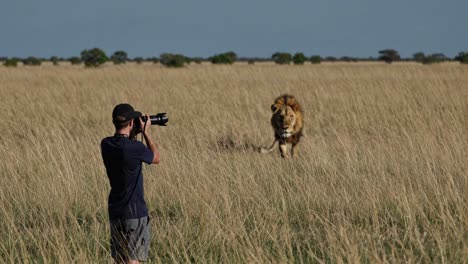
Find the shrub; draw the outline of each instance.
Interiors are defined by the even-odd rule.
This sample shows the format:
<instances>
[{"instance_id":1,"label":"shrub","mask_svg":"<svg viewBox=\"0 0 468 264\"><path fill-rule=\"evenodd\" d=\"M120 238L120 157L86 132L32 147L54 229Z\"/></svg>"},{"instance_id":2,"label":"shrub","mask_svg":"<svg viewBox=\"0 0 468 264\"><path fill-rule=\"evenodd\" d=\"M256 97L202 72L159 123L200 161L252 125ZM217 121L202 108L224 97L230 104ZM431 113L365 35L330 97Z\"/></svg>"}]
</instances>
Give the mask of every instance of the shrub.
<instances>
[{"instance_id":1,"label":"shrub","mask_svg":"<svg viewBox=\"0 0 468 264\"><path fill-rule=\"evenodd\" d=\"M144 60L142 57L136 57L132 60L138 64L142 64Z\"/></svg>"},{"instance_id":2,"label":"shrub","mask_svg":"<svg viewBox=\"0 0 468 264\"><path fill-rule=\"evenodd\" d=\"M191 64L193 61L193 59L189 57L184 56L184 62L187 64Z\"/></svg>"},{"instance_id":3,"label":"shrub","mask_svg":"<svg viewBox=\"0 0 468 264\"><path fill-rule=\"evenodd\" d=\"M303 65L304 63L307 59L305 55L303 53L299 52L300 53L295 53L293 57L292 58L294 64L299 65Z\"/></svg>"},{"instance_id":4,"label":"shrub","mask_svg":"<svg viewBox=\"0 0 468 264\"><path fill-rule=\"evenodd\" d=\"M272 57L273 61L278 64L290 64L292 57L290 53L282 52L277 52L272 55Z\"/></svg>"},{"instance_id":5,"label":"shrub","mask_svg":"<svg viewBox=\"0 0 468 264\"><path fill-rule=\"evenodd\" d=\"M57 56L52 56L50 59L50 60L53 64L54 65L58 65L59 59Z\"/></svg>"},{"instance_id":6,"label":"shrub","mask_svg":"<svg viewBox=\"0 0 468 264\"><path fill-rule=\"evenodd\" d=\"M255 64L255 59L248 59L248 64L251 65Z\"/></svg>"},{"instance_id":7,"label":"shrub","mask_svg":"<svg viewBox=\"0 0 468 264\"><path fill-rule=\"evenodd\" d=\"M8 58L10 59L6 59L3 64L4 66L9 67L16 67L18 63L19 60L16 58Z\"/></svg>"},{"instance_id":8,"label":"shrub","mask_svg":"<svg viewBox=\"0 0 468 264\"><path fill-rule=\"evenodd\" d=\"M37 66L41 65L42 61L39 59L35 57L31 56L30 57L26 57L28 58L22 60L22 61L24 65L33 66Z\"/></svg>"},{"instance_id":9,"label":"shrub","mask_svg":"<svg viewBox=\"0 0 468 264\"><path fill-rule=\"evenodd\" d=\"M75 56L68 59L68 62L69 60L71 64L74 65L78 65L82 63L82 61L80 57L77 57Z\"/></svg>"},{"instance_id":10,"label":"shrub","mask_svg":"<svg viewBox=\"0 0 468 264\"><path fill-rule=\"evenodd\" d=\"M441 62L447 61L448 59L444 54L440 53L435 53L425 57L422 62L424 64L440 63Z\"/></svg>"},{"instance_id":11,"label":"shrub","mask_svg":"<svg viewBox=\"0 0 468 264\"><path fill-rule=\"evenodd\" d=\"M167 67L172 67L174 68L183 67L186 60L185 56L178 54L165 53L160 56L160 62Z\"/></svg>"},{"instance_id":12,"label":"shrub","mask_svg":"<svg viewBox=\"0 0 468 264\"><path fill-rule=\"evenodd\" d=\"M90 50L83 50L81 53L81 59L87 67L97 67L103 64L109 60L109 59L105 53L101 49L97 48L94 48Z\"/></svg>"},{"instance_id":13,"label":"shrub","mask_svg":"<svg viewBox=\"0 0 468 264\"><path fill-rule=\"evenodd\" d=\"M358 60L357 58L346 56L344 56L340 58L341 61L350 62L357 62Z\"/></svg>"},{"instance_id":14,"label":"shrub","mask_svg":"<svg viewBox=\"0 0 468 264\"><path fill-rule=\"evenodd\" d=\"M310 62L313 64L317 64L321 63L322 59L319 55L314 55L310 57ZM328 57L333 59L330 59L330 61L334 61L337 59L333 57Z\"/></svg>"},{"instance_id":15,"label":"shrub","mask_svg":"<svg viewBox=\"0 0 468 264\"><path fill-rule=\"evenodd\" d=\"M217 54L211 57L210 60L213 64L232 64L236 61L237 57L236 53L232 52L220 53L222 54Z\"/></svg>"},{"instance_id":16,"label":"shrub","mask_svg":"<svg viewBox=\"0 0 468 264\"><path fill-rule=\"evenodd\" d=\"M160 61L160 59L156 57L150 57L152 58L148 58L147 61L149 61L155 64L158 64Z\"/></svg>"},{"instance_id":17,"label":"shrub","mask_svg":"<svg viewBox=\"0 0 468 264\"><path fill-rule=\"evenodd\" d=\"M191 59L193 60L192 61L196 63L197 64L201 64L203 60L202 58L196 57Z\"/></svg>"},{"instance_id":18,"label":"shrub","mask_svg":"<svg viewBox=\"0 0 468 264\"><path fill-rule=\"evenodd\" d=\"M424 53L422 52L416 52L418 53L414 53L413 56L413 60L417 62L423 63L425 59L426 58Z\"/></svg>"},{"instance_id":19,"label":"shrub","mask_svg":"<svg viewBox=\"0 0 468 264\"><path fill-rule=\"evenodd\" d=\"M468 52L459 52L459 53L454 59L454 60L459 61L459 62L464 64L468 64Z\"/></svg>"},{"instance_id":20,"label":"shrub","mask_svg":"<svg viewBox=\"0 0 468 264\"><path fill-rule=\"evenodd\" d=\"M127 53L124 51L117 51L113 53L113 54L110 58L111 61L115 64L123 64L127 62L128 58Z\"/></svg>"}]
</instances>

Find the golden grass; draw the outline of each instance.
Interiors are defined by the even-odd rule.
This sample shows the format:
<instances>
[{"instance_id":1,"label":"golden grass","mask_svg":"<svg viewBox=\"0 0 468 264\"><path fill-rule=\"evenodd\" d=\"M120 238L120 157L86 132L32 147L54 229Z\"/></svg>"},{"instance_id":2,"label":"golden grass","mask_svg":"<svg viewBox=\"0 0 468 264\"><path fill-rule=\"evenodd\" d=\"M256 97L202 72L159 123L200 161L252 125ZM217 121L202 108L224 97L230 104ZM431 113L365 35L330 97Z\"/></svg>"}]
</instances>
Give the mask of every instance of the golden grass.
<instances>
[{"instance_id":1,"label":"golden grass","mask_svg":"<svg viewBox=\"0 0 468 264\"><path fill-rule=\"evenodd\" d=\"M108 242L107 201L109 186L100 154L100 139L113 133L111 111L115 104L127 101L145 113L167 112L170 119L168 127L152 127L152 135L162 151L162 164L144 167L146 197L152 219L151 261L156 263L181 262L266 263L270 262L325 263L466 263L468 259L468 67L459 64L425 65L407 63L391 64L342 63L298 66L281 66L266 63L254 65L238 64L230 66L194 65L181 69L169 69L153 64L113 66L91 69L68 65L12 68L0 67L0 126L2 133L0 147L0 263L110 263ZM256 147L269 145L274 140L269 123L271 102L283 92L294 94L305 108L305 137L300 146L298 160L282 160L277 152L264 155L255 152Z\"/></svg>"}]
</instances>

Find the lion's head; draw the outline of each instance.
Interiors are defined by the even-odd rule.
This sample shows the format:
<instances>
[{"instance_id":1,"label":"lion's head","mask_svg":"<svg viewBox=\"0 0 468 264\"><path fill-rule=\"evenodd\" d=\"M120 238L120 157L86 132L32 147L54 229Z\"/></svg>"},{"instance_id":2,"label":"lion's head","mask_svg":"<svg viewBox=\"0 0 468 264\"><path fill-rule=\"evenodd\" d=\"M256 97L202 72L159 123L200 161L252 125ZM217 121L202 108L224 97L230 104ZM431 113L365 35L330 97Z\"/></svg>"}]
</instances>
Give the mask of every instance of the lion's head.
<instances>
[{"instance_id":1,"label":"lion's head","mask_svg":"<svg viewBox=\"0 0 468 264\"><path fill-rule=\"evenodd\" d=\"M303 113L302 109L300 105L297 101L294 96L286 94L277 97L271 107L273 114L271 120L271 124L275 131L276 136L280 139L286 139L302 131L303 125Z\"/></svg>"}]
</instances>

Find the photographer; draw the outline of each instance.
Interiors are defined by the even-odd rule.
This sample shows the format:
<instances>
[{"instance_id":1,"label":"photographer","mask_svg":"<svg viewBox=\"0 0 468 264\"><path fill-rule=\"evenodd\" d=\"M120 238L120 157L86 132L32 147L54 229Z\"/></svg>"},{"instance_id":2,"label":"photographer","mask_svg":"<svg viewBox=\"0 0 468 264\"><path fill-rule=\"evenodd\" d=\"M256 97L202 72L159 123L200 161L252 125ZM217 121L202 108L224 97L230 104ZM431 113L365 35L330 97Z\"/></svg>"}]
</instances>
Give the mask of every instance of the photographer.
<instances>
[{"instance_id":1,"label":"photographer","mask_svg":"<svg viewBox=\"0 0 468 264\"><path fill-rule=\"evenodd\" d=\"M150 240L150 229L147 206L144 197L142 162L149 164L156 164L160 162L160 154L157 146L149 136L150 124L148 116L142 120L142 114L134 110L130 104L120 104L114 107L112 115L115 132L114 136L104 138L101 143L102 156L111 188L108 200L108 207L111 235L111 252L115 262L120 263L138 263L147 259ZM142 133L147 146L138 140L133 140L133 136L138 133Z\"/></svg>"}]
</instances>

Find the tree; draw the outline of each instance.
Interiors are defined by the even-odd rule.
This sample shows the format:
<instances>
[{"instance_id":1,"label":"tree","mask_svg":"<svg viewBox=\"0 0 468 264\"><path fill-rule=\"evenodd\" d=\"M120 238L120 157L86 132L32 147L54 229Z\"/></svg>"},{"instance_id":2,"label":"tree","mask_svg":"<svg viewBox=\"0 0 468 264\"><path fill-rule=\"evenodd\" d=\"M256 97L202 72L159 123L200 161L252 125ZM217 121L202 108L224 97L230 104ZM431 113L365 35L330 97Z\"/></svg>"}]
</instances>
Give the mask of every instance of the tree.
<instances>
[{"instance_id":1,"label":"tree","mask_svg":"<svg viewBox=\"0 0 468 264\"><path fill-rule=\"evenodd\" d=\"M16 58L8 58L10 59L6 58L3 64L3 65L7 67L17 67L18 61L20 61Z\"/></svg>"},{"instance_id":2,"label":"tree","mask_svg":"<svg viewBox=\"0 0 468 264\"><path fill-rule=\"evenodd\" d=\"M222 54L217 54L211 57L210 56L210 61L214 64L232 64L236 61L237 57L236 53L235 53L231 51L230 52L220 53Z\"/></svg>"},{"instance_id":3,"label":"tree","mask_svg":"<svg viewBox=\"0 0 468 264\"><path fill-rule=\"evenodd\" d=\"M310 57L310 62L313 64L317 64L321 63L322 58L318 55L314 55ZM327 57L330 58L330 61L334 61L337 59L333 57Z\"/></svg>"},{"instance_id":4,"label":"tree","mask_svg":"<svg viewBox=\"0 0 468 264\"><path fill-rule=\"evenodd\" d=\"M418 53L414 53L413 56L413 60L417 62L423 63L425 59L426 58L424 53L422 52L416 52Z\"/></svg>"},{"instance_id":5,"label":"tree","mask_svg":"<svg viewBox=\"0 0 468 264\"><path fill-rule=\"evenodd\" d=\"M392 49L385 49L379 51L380 57L379 55L379 60L382 60L388 63L392 63L394 61L399 61L401 58L399 54L396 50Z\"/></svg>"},{"instance_id":6,"label":"tree","mask_svg":"<svg viewBox=\"0 0 468 264\"><path fill-rule=\"evenodd\" d=\"M97 48L94 48L90 50L83 50L81 53L81 59L87 67L97 67L103 64L109 60L109 59L105 53L101 49Z\"/></svg>"},{"instance_id":7,"label":"tree","mask_svg":"<svg viewBox=\"0 0 468 264\"><path fill-rule=\"evenodd\" d=\"M278 64L290 64L292 57L290 53L282 52L277 52L272 55L272 57L273 61Z\"/></svg>"},{"instance_id":8,"label":"tree","mask_svg":"<svg viewBox=\"0 0 468 264\"><path fill-rule=\"evenodd\" d=\"M172 67L174 68L183 67L185 62L186 62L185 56L184 56L180 54L163 53L160 57L160 62L167 67Z\"/></svg>"},{"instance_id":9,"label":"tree","mask_svg":"<svg viewBox=\"0 0 468 264\"><path fill-rule=\"evenodd\" d=\"M33 66L37 66L41 65L42 61L39 59L35 57L31 56L27 57L27 58L22 60L23 64L24 65Z\"/></svg>"},{"instance_id":10,"label":"tree","mask_svg":"<svg viewBox=\"0 0 468 264\"><path fill-rule=\"evenodd\" d=\"M459 52L459 53L454 59L454 60L459 61L459 62L464 64L468 64L468 52Z\"/></svg>"},{"instance_id":11,"label":"tree","mask_svg":"<svg viewBox=\"0 0 468 264\"><path fill-rule=\"evenodd\" d=\"M111 61L115 64L125 64L128 59L127 53L124 51L117 51L113 53L113 54L110 58Z\"/></svg>"},{"instance_id":12,"label":"tree","mask_svg":"<svg viewBox=\"0 0 468 264\"><path fill-rule=\"evenodd\" d=\"M303 65L304 63L307 59L303 53L299 52L297 54L296 52L292 58L294 64L299 65Z\"/></svg>"}]
</instances>

